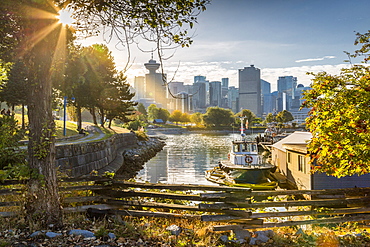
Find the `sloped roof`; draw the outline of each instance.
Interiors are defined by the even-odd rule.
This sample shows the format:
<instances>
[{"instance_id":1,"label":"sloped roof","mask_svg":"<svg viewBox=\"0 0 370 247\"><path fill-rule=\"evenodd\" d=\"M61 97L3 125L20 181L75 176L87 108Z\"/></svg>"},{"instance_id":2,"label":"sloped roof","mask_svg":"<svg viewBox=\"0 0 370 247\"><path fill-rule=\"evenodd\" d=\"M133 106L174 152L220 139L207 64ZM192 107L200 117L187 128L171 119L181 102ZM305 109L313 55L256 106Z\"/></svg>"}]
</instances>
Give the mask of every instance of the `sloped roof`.
<instances>
[{"instance_id":1,"label":"sloped roof","mask_svg":"<svg viewBox=\"0 0 370 247\"><path fill-rule=\"evenodd\" d=\"M291 134L279 141L273 144L272 147L284 151L286 151L284 145L304 145L312 138L312 134L310 132L296 131L295 132Z\"/></svg>"}]
</instances>

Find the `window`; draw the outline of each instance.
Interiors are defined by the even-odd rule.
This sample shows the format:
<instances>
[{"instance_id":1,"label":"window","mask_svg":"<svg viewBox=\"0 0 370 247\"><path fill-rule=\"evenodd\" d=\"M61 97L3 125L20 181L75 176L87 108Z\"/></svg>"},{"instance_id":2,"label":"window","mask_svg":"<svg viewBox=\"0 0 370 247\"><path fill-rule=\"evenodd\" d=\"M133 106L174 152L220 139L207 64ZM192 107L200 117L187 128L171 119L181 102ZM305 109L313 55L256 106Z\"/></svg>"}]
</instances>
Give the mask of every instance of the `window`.
<instances>
[{"instance_id":1,"label":"window","mask_svg":"<svg viewBox=\"0 0 370 247\"><path fill-rule=\"evenodd\" d=\"M290 163L291 163L291 154L289 151L287 154L287 162Z\"/></svg>"},{"instance_id":2,"label":"window","mask_svg":"<svg viewBox=\"0 0 370 247\"><path fill-rule=\"evenodd\" d=\"M301 155L298 155L298 170L304 173L306 173L306 163L305 156Z\"/></svg>"}]
</instances>

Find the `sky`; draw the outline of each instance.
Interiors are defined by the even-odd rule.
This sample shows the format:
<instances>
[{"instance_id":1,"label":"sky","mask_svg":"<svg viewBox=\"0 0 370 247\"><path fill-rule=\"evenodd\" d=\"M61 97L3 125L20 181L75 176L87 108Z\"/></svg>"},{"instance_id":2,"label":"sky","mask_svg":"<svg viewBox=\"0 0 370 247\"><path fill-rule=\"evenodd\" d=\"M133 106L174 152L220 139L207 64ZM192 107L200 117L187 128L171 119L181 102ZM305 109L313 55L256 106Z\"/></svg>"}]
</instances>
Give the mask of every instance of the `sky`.
<instances>
[{"instance_id":1,"label":"sky","mask_svg":"<svg viewBox=\"0 0 370 247\"><path fill-rule=\"evenodd\" d=\"M172 57L163 62L164 71L171 80L192 84L194 76L203 75L210 81L219 81L223 78L228 77L231 85L238 87L238 70L253 65L261 70L261 78L271 83L272 91L276 90L277 81L279 76L296 76L299 84L309 86L313 77L305 74L309 72L316 72L325 71L332 74L338 74L341 68L349 66L344 60L348 59L344 51L352 52L357 48L354 44L357 32L364 33L370 30L369 0L212 0L206 11L199 15L198 22L194 27L194 43L188 48L180 48L166 53ZM135 76L144 76L147 72L144 65L151 57L150 50L156 46L143 43L142 47L149 52L143 52L131 46L131 58L127 75L131 84ZM113 40L107 43L115 58L116 65L120 70L128 63L126 49ZM84 40L81 44L88 45L105 42L101 36ZM158 57L154 53L154 60L158 61Z\"/></svg>"}]
</instances>

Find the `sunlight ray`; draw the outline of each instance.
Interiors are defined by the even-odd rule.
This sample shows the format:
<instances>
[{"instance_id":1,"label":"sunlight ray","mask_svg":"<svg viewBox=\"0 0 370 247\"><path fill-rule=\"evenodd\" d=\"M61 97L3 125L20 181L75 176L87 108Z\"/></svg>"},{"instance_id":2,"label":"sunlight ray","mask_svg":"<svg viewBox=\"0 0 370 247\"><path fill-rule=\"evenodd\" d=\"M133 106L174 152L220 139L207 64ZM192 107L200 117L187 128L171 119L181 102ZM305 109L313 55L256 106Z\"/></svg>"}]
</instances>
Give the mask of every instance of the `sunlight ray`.
<instances>
[{"instance_id":1,"label":"sunlight ray","mask_svg":"<svg viewBox=\"0 0 370 247\"><path fill-rule=\"evenodd\" d=\"M38 32L34 34L26 40L23 47L22 48L21 56L25 54L26 52L30 50L50 33L58 27L56 26L62 25L56 21L53 24L46 27L42 29Z\"/></svg>"},{"instance_id":2,"label":"sunlight ray","mask_svg":"<svg viewBox=\"0 0 370 247\"><path fill-rule=\"evenodd\" d=\"M57 19L57 14L53 13L47 11L32 7L28 6L27 9L28 9L26 17L32 19Z\"/></svg>"},{"instance_id":3,"label":"sunlight ray","mask_svg":"<svg viewBox=\"0 0 370 247\"><path fill-rule=\"evenodd\" d=\"M67 49L67 30L63 25L60 29L59 36L55 50L52 60L52 66L56 68L56 72L59 73L64 74L65 70L64 63L66 61Z\"/></svg>"}]
</instances>

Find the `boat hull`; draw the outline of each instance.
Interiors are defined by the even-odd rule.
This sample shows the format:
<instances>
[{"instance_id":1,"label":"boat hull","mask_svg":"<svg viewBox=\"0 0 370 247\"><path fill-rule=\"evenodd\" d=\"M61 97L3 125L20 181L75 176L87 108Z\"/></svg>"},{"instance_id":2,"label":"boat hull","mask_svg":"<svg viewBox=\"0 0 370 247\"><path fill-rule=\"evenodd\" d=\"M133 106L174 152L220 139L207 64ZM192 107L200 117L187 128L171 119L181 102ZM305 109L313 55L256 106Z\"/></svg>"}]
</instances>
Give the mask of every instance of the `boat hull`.
<instances>
[{"instance_id":1,"label":"boat hull","mask_svg":"<svg viewBox=\"0 0 370 247\"><path fill-rule=\"evenodd\" d=\"M276 181L269 181L268 177L271 172L270 169L249 169L231 170L223 169L219 166L215 167L211 170L206 171L206 175L205 176L207 180L222 185L250 188L254 190L272 190L276 188L278 184Z\"/></svg>"}]
</instances>

